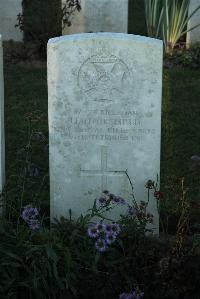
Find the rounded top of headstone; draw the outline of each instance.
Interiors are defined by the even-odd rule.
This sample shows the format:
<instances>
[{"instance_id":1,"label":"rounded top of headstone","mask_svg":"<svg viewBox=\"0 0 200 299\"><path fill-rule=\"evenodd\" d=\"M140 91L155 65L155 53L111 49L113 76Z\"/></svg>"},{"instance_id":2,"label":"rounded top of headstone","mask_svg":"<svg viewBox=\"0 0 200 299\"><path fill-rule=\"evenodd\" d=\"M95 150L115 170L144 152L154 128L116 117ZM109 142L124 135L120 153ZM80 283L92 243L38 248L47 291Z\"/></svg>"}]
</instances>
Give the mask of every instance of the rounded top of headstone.
<instances>
[{"instance_id":1,"label":"rounded top of headstone","mask_svg":"<svg viewBox=\"0 0 200 299\"><path fill-rule=\"evenodd\" d=\"M162 46L163 45L163 41L158 39L138 35L122 33L101 32L100 32L96 33L81 33L69 35L66 35L49 39L48 44L49 45L58 44L70 41L79 41L83 40L100 39L111 39L115 40L117 39L122 40L139 42L147 44L154 44L158 46Z\"/></svg>"}]
</instances>

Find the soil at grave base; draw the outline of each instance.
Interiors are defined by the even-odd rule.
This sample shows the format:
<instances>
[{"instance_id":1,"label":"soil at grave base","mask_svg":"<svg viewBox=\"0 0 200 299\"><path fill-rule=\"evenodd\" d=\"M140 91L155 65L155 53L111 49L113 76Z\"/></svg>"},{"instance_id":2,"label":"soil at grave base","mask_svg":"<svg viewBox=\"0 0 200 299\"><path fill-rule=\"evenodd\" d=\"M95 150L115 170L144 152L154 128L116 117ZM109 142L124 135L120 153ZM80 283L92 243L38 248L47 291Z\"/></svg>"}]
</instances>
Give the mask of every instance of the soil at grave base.
<instances>
[{"instance_id":1,"label":"soil at grave base","mask_svg":"<svg viewBox=\"0 0 200 299\"><path fill-rule=\"evenodd\" d=\"M38 45L35 44L30 42L29 43L17 42L11 40L9 41L3 42L4 62L7 64L15 64L26 67L33 67L37 68L46 67L46 59L40 57L38 49Z\"/></svg>"}]
</instances>

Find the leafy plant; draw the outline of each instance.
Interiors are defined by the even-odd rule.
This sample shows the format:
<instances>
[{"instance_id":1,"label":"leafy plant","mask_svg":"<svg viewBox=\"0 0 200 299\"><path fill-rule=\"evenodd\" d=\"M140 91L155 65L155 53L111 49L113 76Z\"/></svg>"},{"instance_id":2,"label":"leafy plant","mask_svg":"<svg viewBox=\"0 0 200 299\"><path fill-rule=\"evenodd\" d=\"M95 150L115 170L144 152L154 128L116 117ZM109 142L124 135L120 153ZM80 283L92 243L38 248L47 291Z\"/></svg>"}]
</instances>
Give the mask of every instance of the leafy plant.
<instances>
[{"instance_id":1,"label":"leafy plant","mask_svg":"<svg viewBox=\"0 0 200 299\"><path fill-rule=\"evenodd\" d=\"M180 4L178 0L164 0L164 4L163 17L164 18L162 26L162 34L165 50L166 52L170 52L176 45L179 39L189 31L193 30L195 28L200 25L200 24L196 25L189 29L187 27L188 22L198 9L200 9L199 5L188 17L188 14L190 2L189 0L182 0L182 4L181 2Z\"/></svg>"},{"instance_id":2,"label":"leafy plant","mask_svg":"<svg viewBox=\"0 0 200 299\"><path fill-rule=\"evenodd\" d=\"M73 220L69 210L69 218L57 220L52 224L51 230L42 226L35 228L27 225L27 221L38 216L38 211L33 207L22 211L20 225L16 228L14 223L2 222L0 226L0 298L23 298L32 299L41 298L98 299L102 298L117 299L129 298L134 299L153 299L182 298L187 299L192 298L197 299L199 295L199 289L198 278L200 274L200 260L196 249L199 243L197 238L190 243L188 252L181 256L171 256L170 251L174 245L172 241L163 240L151 235L146 235L140 217L140 212L134 204L134 212L128 208L128 213L121 218L118 223L108 223L104 218L104 212L113 208L117 205L126 204L123 199L106 191L101 196L88 211L86 215L81 215L77 220ZM94 241L101 236L107 242L106 249L98 246L94 246ZM111 227L114 239L107 239L110 234ZM187 273L191 274L189 280Z\"/></svg>"},{"instance_id":3,"label":"leafy plant","mask_svg":"<svg viewBox=\"0 0 200 299\"><path fill-rule=\"evenodd\" d=\"M200 67L200 43L196 43L189 48L187 49L178 48L174 49L173 53L172 55L166 54L165 57L165 66L168 67L178 66L178 67L194 69L199 69Z\"/></svg>"},{"instance_id":4,"label":"leafy plant","mask_svg":"<svg viewBox=\"0 0 200 299\"><path fill-rule=\"evenodd\" d=\"M168 53L172 51L181 37L185 35L187 32L192 30L200 25L198 24L189 29L187 27L188 22L191 18L197 11L200 7L199 5L190 15L188 15L190 0L145 0L145 6L146 20L148 35L152 37L163 39L165 51Z\"/></svg>"},{"instance_id":5,"label":"leafy plant","mask_svg":"<svg viewBox=\"0 0 200 299\"><path fill-rule=\"evenodd\" d=\"M72 22L73 14L74 16L75 11L80 11L81 9L81 0L65 0L62 7L62 15L63 29L67 24L67 26L71 26Z\"/></svg>"},{"instance_id":6,"label":"leafy plant","mask_svg":"<svg viewBox=\"0 0 200 299\"><path fill-rule=\"evenodd\" d=\"M158 0L145 0L145 11L146 21L148 36L158 38L160 35L161 23L163 20L163 10L162 1Z\"/></svg>"}]
</instances>

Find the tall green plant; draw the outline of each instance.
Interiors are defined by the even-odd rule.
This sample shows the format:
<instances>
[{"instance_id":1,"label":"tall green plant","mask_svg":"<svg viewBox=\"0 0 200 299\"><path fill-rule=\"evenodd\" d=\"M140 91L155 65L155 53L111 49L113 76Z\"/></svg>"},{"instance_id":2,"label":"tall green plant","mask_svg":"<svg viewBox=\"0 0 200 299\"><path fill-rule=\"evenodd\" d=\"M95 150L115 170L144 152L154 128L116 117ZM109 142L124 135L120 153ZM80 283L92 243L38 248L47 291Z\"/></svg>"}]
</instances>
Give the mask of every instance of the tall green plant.
<instances>
[{"instance_id":1,"label":"tall green plant","mask_svg":"<svg viewBox=\"0 0 200 299\"><path fill-rule=\"evenodd\" d=\"M162 0L145 0L145 11L146 21L148 36L153 37L159 38L160 34L161 24L163 17L163 13Z\"/></svg>"},{"instance_id":2,"label":"tall green plant","mask_svg":"<svg viewBox=\"0 0 200 299\"><path fill-rule=\"evenodd\" d=\"M163 40L164 44L165 51L169 52L173 50L180 38L188 32L199 26L200 24L198 24L189 29L187 27L189 21L192 17L200 8L199 6L189 15L188 15L190 0L145 0L145 6L146 20L148 35L151 37L159 38Z\"/></svg>"},{"instance_id":3,"label":"tall green plant","mask_svg":"<svg viewBox=\"0 0 200 299\"><path fill-rule=\"evenodd\" d=\"M196 25L189 29L187 27L188 23L191 18L196 12L200 7L200 6L195 9L190 15L188 15L190 0L182 0L182 2L181 2L177 0L165 0L163 1L164 5L163 20L162 29L161 34L162 32L162 37L164 44L164 45L166 52L171 52L169 51L173 50L179 39L189 31L190 31L199 26L200 24Z\"/></svg>"}]
</instances>

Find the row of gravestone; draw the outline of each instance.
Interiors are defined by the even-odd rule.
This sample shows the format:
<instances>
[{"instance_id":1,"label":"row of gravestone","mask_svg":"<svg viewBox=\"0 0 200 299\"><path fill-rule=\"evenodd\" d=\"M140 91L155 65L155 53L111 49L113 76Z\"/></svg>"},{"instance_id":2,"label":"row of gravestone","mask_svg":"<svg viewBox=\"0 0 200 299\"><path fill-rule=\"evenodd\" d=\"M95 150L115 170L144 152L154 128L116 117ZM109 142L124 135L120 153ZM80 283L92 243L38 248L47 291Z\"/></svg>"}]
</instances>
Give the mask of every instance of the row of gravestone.
<instances>
[{"instance_id":1,"label":"row of gravestone","mask_svg":"<svg viewBox=\"0 0 200 299\"><path fill-rule=\"evenodd\" d=\"M80 13L76 13L72 23L72 27L65 27L63 34L79 33L88 32L117 32L128 33L128 0L102 0L98 1L94 0L81 0L82 9ZM23 35L19 28L15 27L17 20L17 15L22 12L22 6L21 4L22 0L0 0L0 31L3 35L3 39L6 40L12 39L18 41L22 41ZM198 27L187 34L187 43L190 44L200 41L200 27ZM199 23L200 17L200 11L199 9L191 19L188 25L190 29L191 28ZM200 5L200 0L191 0L190 7L190 12L191 12ZM63 4L66 0L62 0Z\"/></svg>"},{"instance_id":2,"label":"row of gravestone","mask_svg":"<svg viewBox=\"0 0 200 299\"><path fill-rule=\"evenodd\" d=\"M77 217L93 205L93 200L101 195L102 191L107 190L125 199L130 205L132 201L132 185L137 200L147 201L147 190L144 185L149 179L156 181L160 171L161 104L162 76L162 60L163 50L162 41L150 38L119 33L86 33L66 36L51 39L48 44L48 100L49 134L50 191L51 203L51 218L67 216L70 208L73 217ZM1 185L3 184L4 176L3 94L2 57L1 58L1 75L0 79L1 87L1 162ZM158 230L158 217L156 201L151 191L149 197L149 210L154 216L153 229ZM125 206L118 206L113 213L114 218L124 211Z\"/></svg>"}]
</instances>

